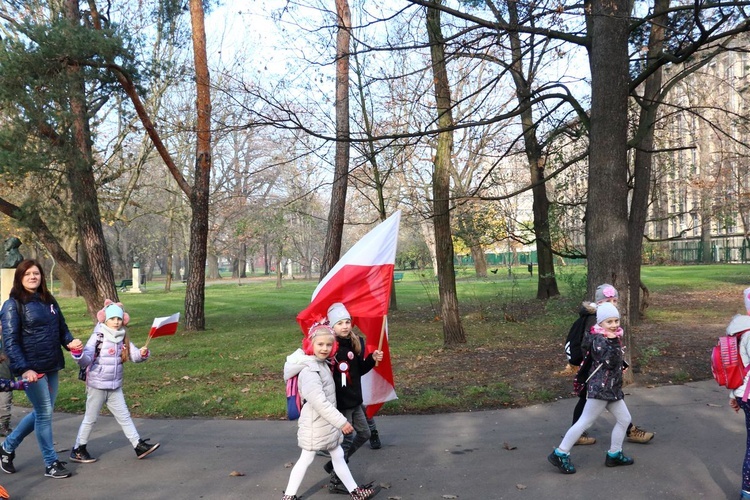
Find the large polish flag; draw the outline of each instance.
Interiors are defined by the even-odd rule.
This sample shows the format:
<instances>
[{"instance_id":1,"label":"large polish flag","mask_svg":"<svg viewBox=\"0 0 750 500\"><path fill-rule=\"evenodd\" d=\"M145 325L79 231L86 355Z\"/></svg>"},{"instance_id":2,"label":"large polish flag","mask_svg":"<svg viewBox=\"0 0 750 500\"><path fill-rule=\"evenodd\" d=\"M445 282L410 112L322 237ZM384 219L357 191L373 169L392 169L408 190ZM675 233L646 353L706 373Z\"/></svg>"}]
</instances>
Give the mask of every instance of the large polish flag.
<instances>
[{"instance_id":1,"label":"large polish flag","mask_svg":"<svg viewBox=\"0 0 750 500\"><path fill-rule=\"evenodd\" d=\"M370 418L376 413L383 403L397 398L394 387L394 381L387 335L387 316L390 299L401 211L397 211L358 241L337 263L318 285L313 293L310 305L298 314L297 319L305 335L313 323L326 318L328 308L335 302L343 302L352 317L352 321L366 337L366 354L378 349L382 331L384 335L381 349L384 353L384 359L362 378L363 400Z\"/></svg>"}]
</instances>

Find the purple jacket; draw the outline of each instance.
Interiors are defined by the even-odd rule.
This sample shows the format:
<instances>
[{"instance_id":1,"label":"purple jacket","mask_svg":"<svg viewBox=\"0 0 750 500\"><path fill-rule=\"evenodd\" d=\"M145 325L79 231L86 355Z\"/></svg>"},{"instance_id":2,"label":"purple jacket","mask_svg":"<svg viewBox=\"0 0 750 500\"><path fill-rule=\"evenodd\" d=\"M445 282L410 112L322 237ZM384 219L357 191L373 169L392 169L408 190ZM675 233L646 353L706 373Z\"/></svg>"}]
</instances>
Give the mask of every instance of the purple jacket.
<instances>
[{"instance_id":1,"label":"purple jacket","mask_svg":"<svg viewBox=\"0 0 750 500\"><path fill-rule=\"evenodd\" d=\"M106 390L114 390L122 387L124 369L121 359L121 353L124 342L113 343L104 337L101 322L95 326L92 336L88 340L80 357L73 357L81 368L88 368L86 383L88 387ZM131 361L138 363L148 359L141 356L140 351L131 341L128 346ZM95 357L96 343L98 339L102 340L99 355Z\"/></svg>"}]
</instances>

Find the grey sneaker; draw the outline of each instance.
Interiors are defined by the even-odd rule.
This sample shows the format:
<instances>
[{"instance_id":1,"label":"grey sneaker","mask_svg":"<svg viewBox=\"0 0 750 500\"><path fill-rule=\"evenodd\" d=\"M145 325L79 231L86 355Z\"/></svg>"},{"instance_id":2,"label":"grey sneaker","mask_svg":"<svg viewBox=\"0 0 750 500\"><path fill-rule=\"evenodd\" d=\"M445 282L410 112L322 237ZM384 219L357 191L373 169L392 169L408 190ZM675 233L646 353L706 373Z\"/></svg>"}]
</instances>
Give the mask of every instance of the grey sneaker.
<instances>
[{"instance_id":1,"label":"grey sneaker","mask_svg":"<svg viewBox=\"0 0 750 500\"><path fill-rule=\"evenodd\" d=\"M71 472L64 467L65 463L57 460L50 465L46 467L45 472L45 476L57 479L58 478L66 478L71 476Z\"/></svg>"}]
</instances>

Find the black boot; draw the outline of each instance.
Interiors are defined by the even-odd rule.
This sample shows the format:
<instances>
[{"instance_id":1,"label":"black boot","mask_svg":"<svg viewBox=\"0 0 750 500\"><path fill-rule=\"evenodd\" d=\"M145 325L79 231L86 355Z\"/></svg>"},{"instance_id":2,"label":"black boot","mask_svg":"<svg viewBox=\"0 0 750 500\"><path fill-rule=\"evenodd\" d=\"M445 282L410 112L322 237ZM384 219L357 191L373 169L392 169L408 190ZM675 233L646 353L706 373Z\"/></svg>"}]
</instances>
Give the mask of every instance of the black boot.
<instances>
[{"instance_id":1,"label":"black boot","mask_svg":"<svg viewBox=\"0 0 750 500\"><path fill-rule=\"evenodd\" d=\"M328 489L329 493L334 494L349 494L349 492L341 481L338 477L335 472L332 472L330 476L330 480L328 485Z\"/></svg>"},{"instance_id":2,"label":"black boot","mask_svg":"<svg viewBox=\"0 0 750 500\"><path fill-rule=\"evenodd\" d=\"M369 441L370 443L370 448L373 449L380 449L382 445L380 439L379 440L379 435L377 430L375 430L371 432L371 436Z\"/></svg>"}]
</instances>

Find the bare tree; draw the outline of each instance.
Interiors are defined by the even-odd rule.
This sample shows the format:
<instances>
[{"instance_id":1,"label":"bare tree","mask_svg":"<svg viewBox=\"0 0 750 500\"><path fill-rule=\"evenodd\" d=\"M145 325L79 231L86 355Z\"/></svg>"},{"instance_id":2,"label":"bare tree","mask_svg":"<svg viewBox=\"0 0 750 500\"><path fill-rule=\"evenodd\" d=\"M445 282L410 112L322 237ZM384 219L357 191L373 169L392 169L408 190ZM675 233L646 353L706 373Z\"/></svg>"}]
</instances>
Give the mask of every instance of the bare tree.
<instances>
[{"instance_id":1,"label":"bare tree","mask_svg":"<svg viewBox=\"0 0 750 500\"><path fill-rule=\"evenodd\" d=\"M433 220L436 244L439 289L443 324L444 344L450 346L466 342L466 336L460 318L456 289L453 259L453 245L451 237L449 201L450 193L450 180L453 136L450 129L453 125L451 97L445 58L444 43L440 19L440 10L434 7L440 4L440 0L431 0L431 6L427 8L427 32L430 43L431 62L434 79L434 89L438 126L443 130L438 136L434 160L433 183Z\"/></svg>"},{"instance_id":2,"label":"bare tree","mask_svg":"<svg viewBox=\"0 0 750 500\"><path fill-rule=\"evenodd\" d=\"M351 14L347 0L336 0L337 25L336 54L336 99L335 104L336 126L336 147L334 176L331 193L331 199L328 222L328 228L320 272L321 279L331 270L340 257L343 232L349 169L350 148L349 105L349 58L351 31Z\"/></svg>"}]
</instances>

